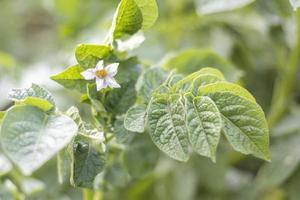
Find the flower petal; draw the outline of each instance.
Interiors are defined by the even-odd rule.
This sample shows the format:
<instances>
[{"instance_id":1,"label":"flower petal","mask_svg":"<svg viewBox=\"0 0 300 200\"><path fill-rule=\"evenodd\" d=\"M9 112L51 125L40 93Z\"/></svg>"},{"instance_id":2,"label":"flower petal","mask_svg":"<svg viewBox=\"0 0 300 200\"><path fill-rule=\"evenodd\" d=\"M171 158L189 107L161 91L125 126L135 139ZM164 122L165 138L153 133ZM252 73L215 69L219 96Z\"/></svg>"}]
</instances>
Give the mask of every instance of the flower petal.
<instances>
[{"instance_id":1,"label":"flower petal","mask_svg":"<svg viewBox=\"0 0 300 200\"><path fill-rule=\"evenodd\" d=\"M103 60L101 60L97 63L96 68L96 70L100 70L104 68L104 64Z\"/></svg>"},{"instance_id":2,"label":"flower petal","mask_svg":"<svg viewBox=\"0 0 300 200\"><path fill-rule=\"evenodd\" d=\"M119 63L113 63L109 65L105 68L107 71L109 76L112 77L113 77L117 74Z\"/></svg>"},{"instance_id":3,"label":"flower petal","mask_svg":"<svg viewBox=\"0 0 300 200\"><path fill-rule=\"evenodd\" d=\"M107 81L105 79L97 78L96 77L96 81L97 91L99 91L107 87L108 85Z\"/></svg>"},{"instance_id":4,"label":"flower petal","mask_svg":"<svg viewBox=\"0 0 300 200\"><path fill-rule=\"evenodd\" d=\"M84 78L86 80L91 80L95 78L96 77L95 74L95 70L93 69L87 69L87 70L80 73Z\"/></svg>"},{"instance_id":5,"label":"flower petal","mask_svg":"<svg viewBox=\"0 0 300 200\"><path fill-rule=\"evenodd\" d=\"M121 86L117 83L115 79L111 77L106 77L105 79L109 87L110 86L112 88L120 88Z\"/></svg>"}]
</instances>

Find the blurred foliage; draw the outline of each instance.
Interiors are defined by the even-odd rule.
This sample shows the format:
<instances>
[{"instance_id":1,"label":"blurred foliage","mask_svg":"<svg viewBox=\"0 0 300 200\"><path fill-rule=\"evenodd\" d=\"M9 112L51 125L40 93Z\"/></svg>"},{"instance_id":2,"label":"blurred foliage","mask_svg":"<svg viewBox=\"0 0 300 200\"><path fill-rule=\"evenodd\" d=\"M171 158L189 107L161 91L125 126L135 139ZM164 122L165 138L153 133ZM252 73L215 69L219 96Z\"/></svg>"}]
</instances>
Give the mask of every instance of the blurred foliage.
<instances>
[{"instance_id":1,"label":"blurred foliage","mask_svg":"<svg viewBox=\"0 0 300 200\"><path fill-rule=\"evenodd\" d=\"M183 50L208 51L210 56L203 55L205 59L189 60L191 65L201 63L215 67L220 67L241 84L250 90L269 117L271 133L272 162L268 163L231 151L228 143L222 140L218 152L217 164L203 157L193 156L188 163L181 163L171 160L158 151L145 135L138 135L135 139L129 131L123 137L124 127L119 127L121 148L125 148L124 154L117 147L108 150L115 152L118 159L108 158L110 168L98 177L98 187L103 193L103 199L145 200L149 199L166 200L194 200L198 199L209 200L257 200L298 200L300 196L300 150L299 146L300 128L300 109L299 34L296 30L300 22L299 11L295 12L287 0L263 0L251 1L244 7L232 10L213 10L208 13L201 12L203 6L200 0L158 0L160 17L154 27L147 31L145 44L133 52L147 64L174 66L176 62L174 56L182 54ZM26 0L0 0L0 89L3 93L0 99L0 110L6 110L10 104L4 95L9 88L18 86L29 78L31 82L46 84L50 82L48 76L62 69L63 65L70 64L74 57L67 56L78 42L99 41L102 37L98 34L108 30L118 0ZM32 176L35 181L25 182L23 186L15 183L27 180L3 158L0 150L0 199L6 200L20 198L15 196L16 188L26 191L26 199L73 200L82 199L81 190L72 188L68 183L58 184L55 160L49 162ZM68 105L78 103L79 95L69 93L54 84L49 88L54 94L60 107L64 108ZM93 114L84 106L79 106L81 113L87 118ZM39 67L48 72L46 77Z\"/></svg>"}]
</instances>

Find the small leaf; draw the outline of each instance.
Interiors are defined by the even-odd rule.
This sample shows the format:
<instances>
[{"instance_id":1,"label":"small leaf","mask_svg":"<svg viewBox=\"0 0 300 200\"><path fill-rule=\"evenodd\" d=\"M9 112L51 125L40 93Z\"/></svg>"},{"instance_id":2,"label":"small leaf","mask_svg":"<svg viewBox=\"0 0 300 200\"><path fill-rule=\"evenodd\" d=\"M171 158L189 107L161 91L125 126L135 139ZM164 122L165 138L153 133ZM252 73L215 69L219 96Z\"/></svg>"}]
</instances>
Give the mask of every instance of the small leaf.
<instances>
[{"instance_id":1,"label":"small leaf","mask_svg":"<svg viewBox=\"0 0 300 200\"><path fill-rule=\"evenodd\" d=\"M107 46L101 45L83 44L79 44L81 45L78 45L75 52L75 56L80 66L85 69L90 68L95 68L95 67L99 60L101 60L109 56L112 52L111 48Z\"/></svg>"},{"instance_id":2,"label":"small leaf","mask_svg":"<svg viewBox=\"0 0 300 200\"><path fill-rule=\"evenodd\" d=\"M197 9L200 14L211 14L221 12L228 11L236 9L241 8L255 1L256 0L198 0L196 1L197 5Z\"/></svg>"},{"instance_id":3,"label":"small leaf","mask_svg":"<svg viewBox=\"0 0 300 200\"><path fill-rule=\"evenodd\" d=\"M8 98L18 103L19 104L30 105L38 107L43 110L46 111L50 110L55 107L55 102L50 92L43 88L35 84L31 84L33 85L29 88L12 89L12 90L9 94Z\"/></svg>"},{"instance_id":4,"label":"small leaf","mask_svg":"<svg viewBox=\"0 0 300 200\"><path fill-rule=\"evenodd\" d=\"M141 96L144 101L144 102L148 103L150 101L152 94L152 92L156 89L166 80L167 76L165 71L161 68L157 67L152 67L154 68L147 69L143 74L138 81L137 85L138 95Z\"/></svg>"},{"instance_id":5,"label":"small leaf","mask_svg":"<svg viewBox=\"0 0 300 200\"><path fill-rule=\"evenodd\" d=\"M126 114L125 118L124 125L126 129L133 132L137 132L141 133L144 132L145 127L145 123L146 111L147 107L144 105L138 105L129 109Z\"/></svg>"},{"instance_id":6,"label":"small leaf","mask_svg":"<svg viewBox=\"0 0 300 200\"><path fill-rule=\"evenodd\" d=\"M6 115L5 115L1 129L1 144L5 153L22 171L25 175L29 175L40 167L57 153L65 146L69 143L77 131L77 127L73 120L66 116L62 115L47 115L39 108L31 106L15 106L8 110Z\"/></svg>"},{"instance_id":7,"label":"small leaf","mask_svg":"<svg viewBox=\"0 0 300 200\"><path fill-rule=\"evenodd\" d=\"M186 99L185 103L187 112L187 124L189 136L189 140L194 150L201 155L211 158L215 163L216 159L216 152L220 137L221 133L222 125L222 119L217 107L213 101L208 97L198 97L194 98L191 94L187 94L185 99Z\"/></svg>"},{"instance_id":8,"label":"small leaf","mask_svg":"<svg viewBox=\"0 0 300 200\"><path fill-rule=\"evenodd\" d=\"M84 69L79 65L75 65L68 68L64 71L56 75L52 76L51 75L51 79L55 81L61 85L68 89L73 89L77 90L82 93L85 93L86 91L86 84L89 82L82 77L80 73L84 71Z\"/></svg>"},{"instance_id":9,"label":"small leaf","mask_svg":"<svg viewBox=\"0 0 300 200\"><path fill-rule=\"evenodd\" d=\"M114 134L118 143L123 144L128 144L132 141L136 134L137 133L127 130L124 126L124 117L122 116L117 118L114 123Z\"/></svg>"},{"instance_id":10,"label":"small leaf","mask_svg":"<svg viewBox=\"0 0 300 200\"><path fill-rule=\"evenodd\" d=\"M74 186L88 188L93 188L93 183L95 178L99 173L103 171L105 164L105 158L104 154L100 153L88 143L80 141L76 142L75 143L73 149L73 162L72 171L71 182Z\"/></svg>"},{"instance_id":11,"label":"small leaf","mask_svg":"<svg viewBox=\"0 0 300 200\"><path fill-rule=\"evenodd\" d=\"M188 140L186 136L187 131L185 124L185 111L180 96L175 94L169 95L170 94L159 95L155 94L152 98L149 104L148 111L148 123L150 131L149 133L153 141L158 148L164 152L169 156L177 160L182 161L187 161L189 157L188 150Z\"/></svg>"},{"instance_id":12,"label":"small leaf","mask_svg":"<svg viewBox=\"0 0 300 200\"><path fill-rule=\"evenodd\" d=\"M223 131L226 137L231 144L235 150L245 154L253 154L254 156L270 161L269 144L269 133L267 123L265 118L264 113L258 104L248 99L227 91L222 92L216 91L212 91L206 94L208 96L214 101L222 115L223 123Z\"/></svg>"},{"instance_id":13,"label":"small leaf","mask_svg":"<svg viewBox=\"0 0 300 200\"><path fill-rule=\"evenodd\" d=\"M132 35L142 28L143 20L143 16L141 11L136 1L134 0L122 0L119 5L114 18L112 28L113 38L116 39L120 38L127 34Z\"/></svg>"},{"instance_id":14,"label":"small leaf","mask_svg":"<svg viewBox=\"0 0 300 200\"><path fill-rule=\"evenodd\" d=\"M142 29L147 29L151 27L154 24L158 17L158 7L156 1L157 0L135 0L142 13L143 22L142 25Z\"/></svg>"}]
</instances>

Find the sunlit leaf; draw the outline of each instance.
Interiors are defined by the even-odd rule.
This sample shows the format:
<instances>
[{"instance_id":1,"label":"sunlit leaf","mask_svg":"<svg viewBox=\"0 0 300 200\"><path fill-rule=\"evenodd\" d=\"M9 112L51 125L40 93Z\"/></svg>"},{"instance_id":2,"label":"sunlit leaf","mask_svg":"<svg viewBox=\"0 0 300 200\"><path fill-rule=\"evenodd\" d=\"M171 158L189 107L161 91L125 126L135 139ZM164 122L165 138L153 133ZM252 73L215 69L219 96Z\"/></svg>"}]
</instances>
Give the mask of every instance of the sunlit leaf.
<instances>
[{"instance_id":1,"label":"sunlit leaf","mask_svg":"<svg viewBox=\"0 0 300 200\"><path fill-rule=\"evenodd\" d=\"M99 173L103 171L105 164L105 158L104 154L99 153L96 149L92 147L92 145L82 141L77 141L79 142L75 142L73 152L73 161L71 181L72 184L78 187L93 188L93 183L95 178Z\"/></svg>"},{"instance_id":2,"label":"sunlit leaf","mask_svg":"<svg viewBox=\"0 0 300 200\"><path fill-rule=\"evenodd\" d=\"M126 114L124 124L125 128L130 131L135 132L140 132L140 133L144 132L145 127L145 123L146 111L147 107L144 105L138 105L129 109Z\"/></svg>"},{"instance_id":3,"label":"sunlit leaf","mask_svg":"<svg viewBox=\"0 0 300 200\"><path fill-rule=\"evenodd\" d=\"M38 107L43 110L46 111L50 110L55 107L55 103L53 98L49 91L35 84L31 84L33 85L29 88L18 88L14 89L9 93L8 98L14 101L19 104L31 105L34 106Z\"/></svg>"},{"instance_id":4,"label":"sunlit leaf","mask_svg":"<svg viewBox=\"0 0 300 200\"><path fill-rule=\"evenodd\" d=\"M3 121L1 129L1 144L5 153L22 171L25 175L29 175L39 168L57 153L66 145L69 143L77 131L77 126L68 116L54 114L48 115L38 108L31 106L15 106L8 110Z\"/></svg>"},{"instance_id":5,"label":"sunlit leaf","mask_svg":"<svg viewBox=\"0 0 300 200\"><path fill-rule=\"evenodd\" d=\"M68 89L72 89L77 90L82 93L86 92L86 86L87 82L84 78L80 73L84 71L84 69L79 65L75 65L68 68L64 71L56 75L51 76L51 79L55 81L61 85Z\"/></svg>"},{"instance_id":6,"label":"sunlit leaf","mask_svg":"<svg viewBox=\"0 0 300 200\"><path fill-rule=\"evenodd\" d=\"M149 133L155 145L169 156L177 160L182 161L187 161L189 157L188 152L188 140L186 136L187 130L186 131L185 119L184 112L185 114L184 106L179 95L173 95L166 94L162 95L157 95L153 96L149 104L148 124L150 131Z\"/></svg>"},{"instance_id":7,"label":"sunlit leaf","mask_svg":"<svg viewBox=\"0 0 300 200\"><path fill-rule=\"evenodd\" d=\"M198 97L194 98L191 94L185 95L185 104L187 112L187 118L186 116L187 123L189 140L192 146L194 151L201 155L211 158L215 163L216 159L216 152L219 141L221 134L222 125L222 120L221 115L217 107L211 99L207 97Z\"/></svg>"},{"instance_id":8,"label":"sunlit leaf","mask_svg":"<svg viewBox=\"0 0 300 200\"><path fill-rule=\"evenodd\" d=\"M111 54L111 50L112 51L110 47L102 45L84 44L79 44L76 49L75 54L77 61L81 67L85 69L88 68L95 68L95 67L99 60L101 60L107 57Z\"/></svg>"}]
</instances>

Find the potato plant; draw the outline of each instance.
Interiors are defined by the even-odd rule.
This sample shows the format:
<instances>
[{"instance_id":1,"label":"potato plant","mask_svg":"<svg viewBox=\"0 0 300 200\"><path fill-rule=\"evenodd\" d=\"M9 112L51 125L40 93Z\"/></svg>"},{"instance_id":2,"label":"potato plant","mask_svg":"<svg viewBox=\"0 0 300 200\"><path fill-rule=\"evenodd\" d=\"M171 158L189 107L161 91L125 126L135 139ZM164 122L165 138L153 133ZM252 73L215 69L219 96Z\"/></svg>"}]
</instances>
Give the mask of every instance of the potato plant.
<instances>
[{"instance_id":1,"label":"potato plant","mask_svg":"<svg viewBox=\"0 0 300 200\"><path fill-rule=\"evenodd\" d=\"M129 184L133 189L125 195L124 199L147 199L143 195L148 186L160 180L159 176L165 176L164 170L154 173L157 168L170 168L173 162L180 166L174 170L189 176L194 176L196 165L201 174L211 170L215 180L224 168L218 168L219 164L229 163L234 165L241 160L247 160L249 165L258 163L262 164L256 179L257 187L254 191L264 188L275 188L295 172L300 161L299 146L299 136L290 133L299 129L296 123L291 122L295 117L283 118L288 102L285 97L290 95L292 91L285 88L294 88L294 79L289 78L295 74L299 64L300 40L291 50L286 72L275 87L267 121L264 111L252 93L246 89L242 78L248 75L209 49L187 49L172 55L160 62L146 62L139 56L135 54L146 38L144 32L151 29L159 17L159 8L156 0L121 0L117 7L109 30L101 43L89 44L79 44L75 50L76 63L53 75L49 74L51 79L64 88L65 92L80 94L76 102L90 112L90 116L82 115L80 109L70 103L67 110L60 109L54 97L47 88L34 83L28 88L17 88L8 93L8 99L14 103L6 109L0 112L0 179L0 199L71 199L71 197L42 195L50 186L35 178L50 163L55 163L57 171L54 183L62 191L66 188L76 188L75 191L82 191L84 200L120 199L123 193L110 194ZM228 12L250 5L254 0L231 0L213 1L196 0L197 11L204 15L222 12ZM277 142L270 148L270 127L275 136L288 135L281 143ZM246 59L239 43L235 48L240 48L235 58L237 63ZM296 0L290 0L290 5L296 10L300 3ZM203 178L208 190L215 185ZM281 189L271 191L281 199ZM300 16L295 10L297 26L299 28ZM242 38L232 26L232 34ZM226 26L227 22L213 17L212 22L219 20ZM225 196L216 199L231 199ZM184 176L174 177L183 180ZM181 198L194 199L187 196ZM286 169L280 165L287 165ZM285 154L291 157L284 158ZM149 199L155 198L150 195Z\"/></svg>"}]
</instances>

